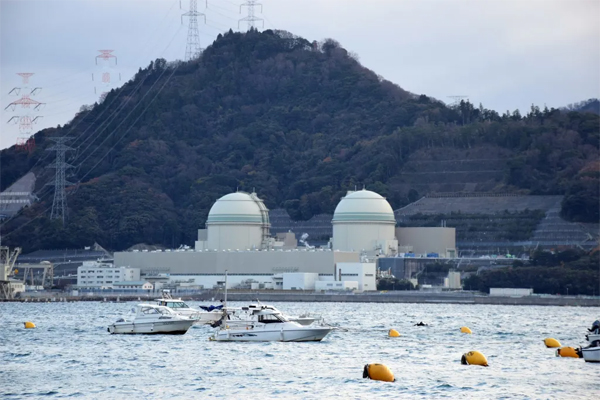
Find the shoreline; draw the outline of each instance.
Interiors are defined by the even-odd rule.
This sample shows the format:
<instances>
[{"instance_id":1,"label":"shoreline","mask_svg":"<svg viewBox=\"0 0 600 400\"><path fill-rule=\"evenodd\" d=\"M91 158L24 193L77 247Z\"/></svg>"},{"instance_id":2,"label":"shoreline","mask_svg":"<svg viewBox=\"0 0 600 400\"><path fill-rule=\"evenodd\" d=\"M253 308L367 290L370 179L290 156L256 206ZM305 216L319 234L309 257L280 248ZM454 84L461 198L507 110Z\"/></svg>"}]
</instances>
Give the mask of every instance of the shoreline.
<instances>
[{"instance_id":1,"label":"shoreline","mask_svg":"<svg viewBox=\"0 0 600 400\"><path fill-rule=\"evenodd\" d=\"M397 291L393 292L354 293L350 294L314 293L309 293L261 291L232 291L227 294L229 301L255 302L258 298L261 302L336 302L359 303L406 303L429 304L472 304L495 305L567 306L586 307L600 307L600 297L590 297L539 295L517 297L495 296L467 293L432 293ZM34 303L47 302L73 302L84 301L117 302L139 301L154 302L161 295L156 293L150 294L111 294L84 296L68 296L61 294L44 295L14 299L0 299L0 302L30 302ZM208 302L218 302L225 294L221 291L209 291L204 293L190 294L181 294L173 293L174 297L180 297L184 300L188 300Z\"/></svg>"}]
</instances>

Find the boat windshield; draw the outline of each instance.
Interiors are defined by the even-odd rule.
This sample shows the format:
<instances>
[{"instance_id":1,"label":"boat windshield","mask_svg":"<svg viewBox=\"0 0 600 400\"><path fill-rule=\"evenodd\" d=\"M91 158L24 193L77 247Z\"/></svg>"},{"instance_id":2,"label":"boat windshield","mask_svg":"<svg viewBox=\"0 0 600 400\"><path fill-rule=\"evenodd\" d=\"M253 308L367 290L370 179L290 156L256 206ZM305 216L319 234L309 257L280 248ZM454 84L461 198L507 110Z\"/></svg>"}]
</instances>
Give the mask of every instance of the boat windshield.
<instances>
[{"instance_id":1,"label":"boat windshield","mask_svg":"<svg viewBox=\"0 0 600 400\"><path fill-rule=\"evenodd\" d=\"M264 323L281 323L289 321L282 315L280 314L267 314L265 315L259 315L258 317L258 321Z\"/></svg>"},{"instance_id":2,"label":"boat windshield","mask_svg":"<svg viewBox=\"0 0 600 400\"><path fill-rule=\"evenodd\" d=\"M167 303L166 301L166 306L171 308L174 309L185 309L190 308L186 303L182 302L178 302L168 301Z\"/></svg>"},{"instance_id":3,"label":"boat windshield","mask_svg":"<svg viewBox=\"0 0 600 400\"><path fill-rule=\"evenodd\" d=\"M140 312L141 314L150 315L168 315L173 313L167 308L161 308L145 306L147 307L141 307Z\"/></svg>"}]
</instances>

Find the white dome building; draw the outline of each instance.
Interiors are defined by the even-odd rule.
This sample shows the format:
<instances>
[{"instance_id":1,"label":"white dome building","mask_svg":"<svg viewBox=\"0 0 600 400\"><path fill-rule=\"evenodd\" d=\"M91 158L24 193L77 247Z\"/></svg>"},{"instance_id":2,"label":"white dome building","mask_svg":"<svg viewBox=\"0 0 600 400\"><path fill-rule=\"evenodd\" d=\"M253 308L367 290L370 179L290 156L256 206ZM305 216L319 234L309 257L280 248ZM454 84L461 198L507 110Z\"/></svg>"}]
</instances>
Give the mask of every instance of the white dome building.
<instances>
[{"instance_id":1,"label":"white dome building","mask_svg":"<svg viewBox=\"0 0 600 400\"><path fill-rule=\"evenodd\" d=\"M270 235L269 230L270 226L268 210L261 199L255 193L235 192L226 195L220 198L214 203L209 212L206 224L207 230L199 230L198 241L196 245L196 250L234 250L260 249L266 246Z\"/></svg>"},{"instance_id":2,"label":"white dome building","mask_svg":"<svg viewBox=\"0 0 600 400\"><path fill-rule=\"evenodd\" d=\"M332 221L333 227L333 250L364 252L368 255L389 255L397 253L398 243L395 237L395 228L396 222L392 208L385 198L375 192L364 190L349 192L341 200L336 207Z\"/></svg>"}]
</instances>

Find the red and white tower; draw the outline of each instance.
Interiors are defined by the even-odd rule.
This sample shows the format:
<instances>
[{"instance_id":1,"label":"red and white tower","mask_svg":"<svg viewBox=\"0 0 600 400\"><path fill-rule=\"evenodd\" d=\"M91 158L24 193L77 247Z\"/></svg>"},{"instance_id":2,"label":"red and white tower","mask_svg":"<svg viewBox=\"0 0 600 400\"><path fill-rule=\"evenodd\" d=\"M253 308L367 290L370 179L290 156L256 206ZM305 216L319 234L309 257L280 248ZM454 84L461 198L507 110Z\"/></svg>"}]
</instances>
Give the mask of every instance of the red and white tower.
<instances>
[{"instance_id":1,"label":"red and white tower","mask_svg":"<svg viewBox=\"0 0 600 400\"><path fill-rule=\"evenodd\" d=\"M6 122L17 125L19 130L16 143L17 148L32 152L35 147L35 140L32 135L33 131L33 125L37 123L42 117L39 113L45 104L31 98L41 91L41 87L29 87L29 79L34 73L17 73L22 79L22 86L13 88L8 94L21 97L5 106L5 110L10 109L14 112L18 111L19 115L13 116Z\"/></svg>"},{"instance_id":2,"label":"red and white tower","mask_svg":"<svg viewBox=\"0 0 600 400\"><path fill-rule=\"evenodd\" d=\"M118 84L121 80L121 74L116 70L117 64L117 57L113 53L114 50L99 50L100 55L96 56L95 61L98 68L97 72L92 73L92 79L94 82L94 94L100 94L99 102L102 102L110 90L118 86Z\"/></svg>"}]
</instances>

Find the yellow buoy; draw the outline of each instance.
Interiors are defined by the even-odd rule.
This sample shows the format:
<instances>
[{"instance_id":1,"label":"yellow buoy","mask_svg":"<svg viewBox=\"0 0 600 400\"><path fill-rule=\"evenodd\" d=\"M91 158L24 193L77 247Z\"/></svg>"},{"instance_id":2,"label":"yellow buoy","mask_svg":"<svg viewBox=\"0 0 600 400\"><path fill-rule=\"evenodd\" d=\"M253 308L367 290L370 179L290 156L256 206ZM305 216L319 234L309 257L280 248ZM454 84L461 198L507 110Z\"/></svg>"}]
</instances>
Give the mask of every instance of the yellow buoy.
<instances>
[{"instance_id":1,"label":"yellow buoy","mask_svg":"<svg viewBox=\"0 0 600 400\"><path fill-rule=\"evenodd\" d=\"M368 364L364 366L363 374L363 378L368 378L374 380L384 381L389 382L394 382L395 380L394 376L390 369L386 365L380 364Z\"/></svg>"},{"instance_id":2,"label":"yellow buoy","mask_svg":"<svg viewBox=\"0 0 600 400\"><path fill-rule=\"evenodd\" d=\"M551 338L547 338L545 339L544 340L544 344L545 344L547 348L557 348L561 347L561 345L559 341L555 339Z\"/></svg>"},{"instance_id":3,"label":"yellow buoy","mask_svg":"<svg viewBox=\"0 0 600 400\"><path fill-rule=\"evenodd\" d=\"M394 329L390 329L388 333L389 337L400 337L400 335L398 331Z\"/></svg>"},{"instance_id":4,"label":"yellow buoy","mask_svg":"<svg viewBox=\"0 0 600 400\"><path fill-rule=\"evenodd\" d=\"M24 322L24 328L27 329L31 329L36 328L36 325L32 322L26 321L28 322Z\"/></svg>"},{"instance_id":5,"label":"yellow buoy","mask_svg":"<svg viewBox=\"0 0 600 400\"><path fill-rule=\"evenodd\" d=\"M460 332L463 333L472 334L472 332L468 327L464 326L460 328Z\"/></svg>"},{"instance_id":6,"label":"yellow buoy","mask_svg":"<svg viewBox=\"0 0 600 400\"><path fill-rule=\"evenodd\" d=\"M563 347L558 349L557 350L557 356L564 357L580 358L576 348L570 347Z\"/></svg>"},{"instance_id":7,"label":"yellow buoy","mask_svg":"<svg viewBox=\"0 0 600 400\"><path fill-rule=\"evenodd\" d=\"M486 357L481 353L477 351L470 351L472 352L465 353L461 358L461 364L466 365L473 365L488 366L488 363Z\"/></svg>"}]
</instances>

